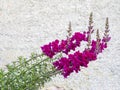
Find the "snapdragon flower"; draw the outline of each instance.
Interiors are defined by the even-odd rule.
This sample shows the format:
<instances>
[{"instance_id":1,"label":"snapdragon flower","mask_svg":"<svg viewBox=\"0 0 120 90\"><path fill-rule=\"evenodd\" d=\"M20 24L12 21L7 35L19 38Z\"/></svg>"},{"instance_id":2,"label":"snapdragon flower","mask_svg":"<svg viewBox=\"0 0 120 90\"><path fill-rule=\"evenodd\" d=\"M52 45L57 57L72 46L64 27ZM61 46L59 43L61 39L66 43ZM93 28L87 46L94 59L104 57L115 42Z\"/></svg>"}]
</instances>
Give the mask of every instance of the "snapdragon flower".
<instances>
[{"instance_id":1,"label":"snapdragon flower","mask_svg":"<svg viewBox=\"0 0 120 90\"><path fill-rule=\"evenodd\" d=\"M101 54L106 47L107 49L107 43L111 38L108 33L109 32L108 27L109 26L108 23L108 19L106 19L106 28L103 38L101 39L99 35L99 30L97 30L96 39L97 40L91 39L91 36L94 31L92 24L93 23L92 16L92 12L89 18L89 22L88 31L84 31L83 33L77 32L75 32L71 37L71 23L69 23L69 29L68 31L69 35L66 40L56 40L52 42L51 42L48 44L41 47L42 50L44 54L51 58L58 53L62 53L66 54L66 57L62 57L58 59L59 60L53 62L53 67L54 65L55 69L59 70L64 77L66 78L73 72L79 73L77 72L79 72L81 67L88 67L89 62L92 61L97 60L97 56L98 56L100 52ZM81 42L85 42L89 43L87 45L88 47L83 50L85 51L81 52L80 50L76 51L76 47L80 47L81 43ZM72 50L75 52L72 54L68 53Z\"/></svg>"},{"instance_id":2,"label":"snapdragon flower","mask_svg":"<svg viewBox=\"0 0 120 90\"><path fill-rule=\"evenodd\" d=\"M76 32L73 36L69 38L69 42L68 43L68 39L59 41L60 40L56 40L52 42L50 42L50 43L43 46L41 48L44 54L51 58L53 58L53 56L60 52L62 52L66 54L67 54L71 51L69 50L75 50L75 48L80 46L81 41L85 41L85 34L84 33Z\"/></svg>"},{"instance_id":3,"label":"snapdragon flower","mask_svg":"<svg viewBox=\"0 0 120 90\"><path fill-rule=\"evenodd\" d=\"M73 54L69 54L68 57L67 59L67 57L63 57L58 60L54 62L53 63L54 67L58 70L60 70L62 74L65 78L71 74L71 73L75 71L77 74L79 70L80 72L80 67L88 67L88 65L89 61L96 60L97 59L97 55L96 54L89 51L89 50L86 49L82 52L78 51Z\"/></svg>"}]
</instances>

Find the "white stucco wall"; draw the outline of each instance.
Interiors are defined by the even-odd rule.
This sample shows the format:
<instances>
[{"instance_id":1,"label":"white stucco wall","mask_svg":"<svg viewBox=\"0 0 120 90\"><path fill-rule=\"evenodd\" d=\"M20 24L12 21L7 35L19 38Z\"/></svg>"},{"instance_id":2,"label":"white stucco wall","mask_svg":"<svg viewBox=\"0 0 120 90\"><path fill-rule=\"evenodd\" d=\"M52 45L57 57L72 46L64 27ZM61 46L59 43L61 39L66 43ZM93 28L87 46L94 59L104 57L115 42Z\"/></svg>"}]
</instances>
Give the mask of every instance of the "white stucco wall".
<instances>
[{"instance_id":1,"label":"white stucco wall","mask_svg":"<svg viewBox=\"0 0 120 90\"><path fill-rule=\"evenodd\" d=\"M112 38L109 44L109 46L103 53L99 55L99 59L96 61L90 63L88 68L86 69L82 69L81 73L76 74L72 74L68 79L63 79L63 77L58 75L58 76L52 79L54 80L50 82L45 85L45 89L46 88L56 85L55 86L63 87L66 90L120 90L120 57L119 59L120 53L120 0L0 0L0 68L6 67L5 66L5 64L9 63L14 60L16 60L17 57L21 55L25 56L29 56L31 52L40 52L40 46L47 43L52 40L57 39L62 39L66 37L66 30L68 26L69 21L73 22L72 23L73 32L78 31L83 31L87 29L89 13L92 12L94 13L94 23L95 29L99 28L101 32L104 31L105 17L109 17L110 21L110 25L111 33Z\"/></svg>"}]
</instances>

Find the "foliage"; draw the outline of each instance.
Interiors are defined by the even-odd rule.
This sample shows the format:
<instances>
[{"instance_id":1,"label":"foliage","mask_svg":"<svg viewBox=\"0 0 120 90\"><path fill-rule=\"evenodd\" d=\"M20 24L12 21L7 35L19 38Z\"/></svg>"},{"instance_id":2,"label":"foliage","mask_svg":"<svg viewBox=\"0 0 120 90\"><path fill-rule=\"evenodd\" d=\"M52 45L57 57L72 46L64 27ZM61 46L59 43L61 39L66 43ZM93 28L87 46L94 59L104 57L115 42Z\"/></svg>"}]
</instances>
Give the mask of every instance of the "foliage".
<instances>
[{"instance_id":1,"label":"foliage","mask_svg":"<svg viewBox=\"0 0 120 90\"><path fill-rule=\"evenodd\" d=\"M7 71L3 71L1 68L0 73L0 90L38 90L39 87L43 87L45 82L49 81L50 79L51 81L51 76L56 75L58 73L52 65L51 62L53 62L56 58L54 59L51 59L43 54L39 55L34 53L32 53L29 59L25 58L21 56L18 59L18 61L12 63L11 65L7 65ZM58 59L60 55L57 57Z\"/></svg>"}]
</instances>

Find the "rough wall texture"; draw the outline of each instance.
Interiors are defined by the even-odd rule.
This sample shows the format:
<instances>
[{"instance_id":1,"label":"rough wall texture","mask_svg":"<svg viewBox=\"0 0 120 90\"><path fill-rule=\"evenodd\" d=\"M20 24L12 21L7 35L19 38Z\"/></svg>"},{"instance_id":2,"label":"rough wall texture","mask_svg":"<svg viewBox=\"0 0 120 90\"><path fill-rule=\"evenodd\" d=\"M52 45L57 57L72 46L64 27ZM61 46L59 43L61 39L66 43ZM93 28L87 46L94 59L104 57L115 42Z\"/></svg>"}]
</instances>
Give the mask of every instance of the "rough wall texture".
<instances>
[{"instance_id":1,"label":"rough wall texture","mask_svg":"<svg viewBox=\"0 0 120 90\"><path fill-rule=\"evenodd\" d=\"M120 90L120 57L119 59L120 53L120 37L120 4L120 0L0 0L0 68L5 66L5 64L9 63L14 60L16 60L17 56L23 55L24 56L29 56L31 52L40 52L40 51L39 47L44 44L56 38L62 39L65 38L66 34L66 30L68 26L68 22L71 21L72 23L73 32L78 31L82 31L87 29L89 13L92 11L94 14L94 23L95 29L99 28L102 32L104 29L105 18L108 17L110 18L110 24L111 34L112 38L108 48L103 53L99 55L99 59L97 61L89 63L89 68L85 69L81 69L83 70L79 73L77 74L73 74L67 79L63 79L63 77L58 75L58 76L52 79L54 80L50 82L45 85L46 88L54 85L57 86L65 88L65 90Z\"/></svg>"}]
</instances>

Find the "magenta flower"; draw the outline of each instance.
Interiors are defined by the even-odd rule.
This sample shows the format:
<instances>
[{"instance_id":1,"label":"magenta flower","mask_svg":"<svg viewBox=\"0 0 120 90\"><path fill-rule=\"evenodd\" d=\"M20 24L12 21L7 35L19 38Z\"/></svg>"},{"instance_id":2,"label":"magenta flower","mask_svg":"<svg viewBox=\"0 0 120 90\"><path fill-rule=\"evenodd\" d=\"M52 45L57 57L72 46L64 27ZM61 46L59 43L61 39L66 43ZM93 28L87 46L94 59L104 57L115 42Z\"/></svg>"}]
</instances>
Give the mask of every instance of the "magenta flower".
<instances>
[{"instance_id":1,"label":"magenta flower","mask_svg":"<svg viewBox=\"0 0 120 90\"><path fill-rule=\"evenodd\" d=\"M83 53L86 57L88 61L96 60L97 58L97 54L93 52L90 50L85 49L83 52Z\"/></svg>"},{"instance_id":2,"label":"magenta flower","mask_svg":"<svg viewBox=\"0 0 120 90\"><path fill-rule=\"evenodd\" d=\"M59 60L54 62L53 63L54 67L56 67L56 69L61 71L63 76L66 78L68 76L69 76L74 70L77 74L79 70L80 72L80 68L81 66L88 67L88 64L90 60L95 59L96 59L96 55L95 57L92 53L87 52L81 53L78 51L73 54L69 54L68 57L69 58L63 57Z\"/></svg>"},{"instance_id":3,"label":"magenta flower","mask_svg":"<svg viewBox=\"0 0 120 90\"><path fill-rule=\"evenodd\" d=\"M84 32L83 34L79 32L76 32L74 35L66 40L60 40L62 41L56 40L52 42L47 45L42 46L41 48L44 54L50 57L51 58L55 55L60 52L62 52L66 54L68 54L71 50L75 50L76 47L80 46L80 42L85 40L85 36Z\"/></svg>"},{"instance_id":4,"label":"magenta flower","mask_svg":"<svg viewBox=\"0 0 120 90\"><path fill-rule=\"evenodd\" d=\"M55 40L55 41L51 43L51 47L53 52L56 53L60 51L59 48L59 40Z\"/></svg>"},{"instance_id":5,"label":"magenta flower","mask_svg":"<svg viewBox=\"0 0 120 90\"><path fill-rule=\"evenodd\" d=\"M71 67L70 69L70 63L69 59L68 59L64 57L63 57L58 61L53 62L53 64L56 68L56 69L61 71L63 76L66 78L69 74L70 76L70 73L73 71Z\"/></svg>"},{"instance_id":6,"label":"magenta flower","mask_svg":"<svg viewBox=\"0 0 120 90\"><path fill-rule=\"evenodd\" d=\"M51 58L56 54L52 51L51 44L50 42L48 45L45 45L42 47L41 48L44 54L50 57Z\"/></svg>"},{"instance_id":7,"label":"magenta flower","mask_svg":"<svg viewBox=\"0 0 120 90\"><path fill-rule=\"evenodd\" d=\"M111 38L112 37L106 36L108 37L103 37L102 41L105 42L109 42Z\"/></svg>"},{"instance_id":8,"label":"magenta flower","mask_svg":"<svg viewBox=\"0 0 120 90\"><path fill-rule=\"evenodd\" d=\"M85 40L85 34L83 32L83 34L79 32L76 32L71 39L73 42L75 40L81 42L79 41Z\"/></svg>"},{"instance_id":9,"label":"magenta flower","mask_svg":"<svg viewBox=\"0 0 120 90\"><path fill-rule=\"evenodd\" d=\"M70 62L70 66L71 64L70 68L71 66L72 71L78 72L80 69L80 60L79 60L77 55L73 54L70 54L68 57L68 58Z\"/></svg>"},{"instance_id":10,"label":"magenta flower","mask_svg":"<svg viewBox=\"0 0 120 90\"><path fill-rule=\"evenodd\" d=\"M90 52L98 54L103 52L102 51L106 48L107 48L107 43L100 40L99 43L98 49L97 47L96 43L97 45L97 41L93 40L92 41Z\"/></svg>"},{"instance_id":11,"label":"magenta flower","mask_svg":"<svg viewBox=\"0 0 120 90\"><path fill-rule=\"evenodd\" d=\"M96 47L96 42L97 41L93 40L92 41L90 52L95 53Z\"/></svg>"},{"instance_id":12,"label":"magenta flower","mask_svg":"<svg viewBox=\"0 0 120 90\"><path fill-rule=\"evenodd\" d=\"M61 51L65 49L67 44L67 40L63 40L60 42L59 49Z\"/></svg>"}]
</instances>

